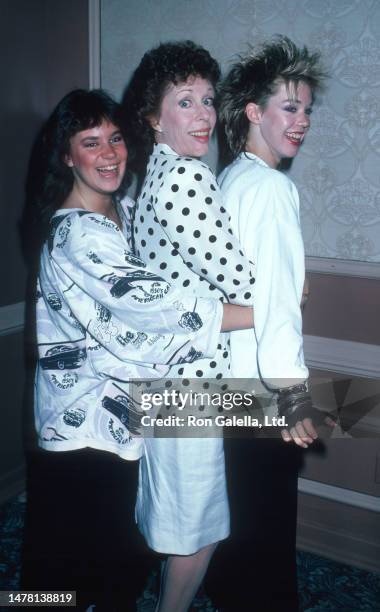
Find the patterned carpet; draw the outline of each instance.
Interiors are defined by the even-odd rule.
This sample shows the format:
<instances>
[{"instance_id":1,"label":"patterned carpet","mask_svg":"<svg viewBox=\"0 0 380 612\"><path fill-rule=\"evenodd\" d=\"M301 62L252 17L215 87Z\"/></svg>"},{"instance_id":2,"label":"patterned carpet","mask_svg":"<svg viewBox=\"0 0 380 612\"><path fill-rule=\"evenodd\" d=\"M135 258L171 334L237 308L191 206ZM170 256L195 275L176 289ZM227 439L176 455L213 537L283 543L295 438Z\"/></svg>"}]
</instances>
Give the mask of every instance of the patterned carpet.
<instances>
[{"instance_id":1,"label":"patterned carpet","mask_svg":"<svg viewBox=\"0 0 380 612\"><path fill-rule=\"evenodd\" d=\"M299 588L302 612L380 612L380 580L378 575L332 561L306 552L298 552L298 562ZM19 571L21 544L25 506L25 496L21 494L0 508L0 590L17 590L19 582ZM156 598L155 592L157 583L157 576L151 575L143 596L139 601L138 612L153 612ZM194 604L191 612L215 612L206 596L198 597Z\"/></svg>"}]
</instances>

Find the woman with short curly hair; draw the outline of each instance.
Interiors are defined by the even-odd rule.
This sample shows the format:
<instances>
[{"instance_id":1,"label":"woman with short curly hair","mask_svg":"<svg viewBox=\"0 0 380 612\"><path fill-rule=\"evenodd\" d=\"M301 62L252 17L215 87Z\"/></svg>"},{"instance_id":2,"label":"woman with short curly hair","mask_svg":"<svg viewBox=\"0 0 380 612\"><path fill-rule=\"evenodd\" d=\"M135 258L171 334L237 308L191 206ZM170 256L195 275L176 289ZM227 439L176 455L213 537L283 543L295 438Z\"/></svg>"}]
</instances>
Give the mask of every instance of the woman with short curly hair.
<instances>
[{"instance_id":1,"label":"woman with short curly hair","mask_svg":"<svg viewBox=\"0 0 380 612\"><path fill-rule=\"evenodd\" d=\"M199 158L206 154L216 120L214 104L215 88L220 72L218 64L205 49L190 41L163 43L145 54L133 76L124 100L129 129L129 141L144 160L140 167L147 164L144 183L136 205L134 235L137 253L149 262L151 268L175 285L185 295L213 295L224 301L244 305L252 304L252 264L245 258L229 224L214 174ZM186 438L150 438L145 440L145 450L140 469L140 483L137 507L138 524L150 547L168 556L163 573L159 612L184 612L188 609L217 543L229 535L229 514L225 483L223 441L220 437ZM229 375L229 339L221 336L215 358L171 367L170 379L183 379L184 393L192 389L192 379L197 379L202 390L211 393L209 379L226 382Z\"/></svg>"},{"instance_id":2,"label":"woman with short curly hair","mask_svg":"<svg viewBox=\"0 0 380 612\"><path fill-rule=\"evenodd\" d=\"M167 89L171 86L186 82L188 78L196 75L203 79L207 80L214 90L220 78L220 69L217 61L212 58L207 50L190 41L183 41L172 43L164 43L144 55L125 92L123 102L124 112L131 148L129 163L133 168L133 162L144 175L148 159L157 140L157 132L149 119L160 115L161 104Z\"/></svg>"}]
</instances>

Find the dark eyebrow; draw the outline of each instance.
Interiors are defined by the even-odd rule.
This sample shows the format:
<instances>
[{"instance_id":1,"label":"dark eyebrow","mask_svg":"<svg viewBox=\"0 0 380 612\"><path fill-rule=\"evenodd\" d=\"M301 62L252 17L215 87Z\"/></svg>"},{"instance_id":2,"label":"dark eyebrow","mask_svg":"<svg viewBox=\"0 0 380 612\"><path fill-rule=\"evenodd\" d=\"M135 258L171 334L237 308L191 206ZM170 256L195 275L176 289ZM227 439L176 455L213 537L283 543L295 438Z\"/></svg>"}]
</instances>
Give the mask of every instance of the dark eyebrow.
<instances>
[{"instance_id":1,"label":"dark eyebrow","mask_svg":"<svg viewBox=\"0 0 380 612\"><path fill-rule=\"evenodd\" d=\"M95 141L99 140L99 136L87 136L82 139L81 142L91 141ZM111 138L118 134L122 135L121 130L122 129L118 129L116 130L110 134L109 138Z\"/></svg>"},{"instance_id":2,"label":"dark eyebrow","mask_svg":"<svg viewBox=\"0 0 380 612\"><path fill-rule=\"evenodd\" d=\"M292 98L287 98L282 101L283 105L285 103L289 103L302 104L301 100ZM313 105L313 100L309 105L305 106L308 108L312 107Z\"/></svg>"},{"instance_id":3,"label":"dark eyebrow","mask_svg":"<svg viewBox=\"0 0 380 612\"><path fill-rule=\"evenodd\" d=\"M98 140L99 137L95 136L88 136L81 139L81 142L88 141L93 141Z\"/></svg>"},{"instance_id":4,"label":"dark eyebrow","mask_svg":"<svg viewBox=\"0 0 380 612\"><path fill-rule=\"evenodd\" d=\"M175 93L179 94L183 94L181 93L188 92L193 93L194 89L190 86L191 87L185 87L182 89L180 89ZM212 93L214 92L214 88L211 86L207 88L207 92L205 93Z\"/></svg>"}]
</instances>

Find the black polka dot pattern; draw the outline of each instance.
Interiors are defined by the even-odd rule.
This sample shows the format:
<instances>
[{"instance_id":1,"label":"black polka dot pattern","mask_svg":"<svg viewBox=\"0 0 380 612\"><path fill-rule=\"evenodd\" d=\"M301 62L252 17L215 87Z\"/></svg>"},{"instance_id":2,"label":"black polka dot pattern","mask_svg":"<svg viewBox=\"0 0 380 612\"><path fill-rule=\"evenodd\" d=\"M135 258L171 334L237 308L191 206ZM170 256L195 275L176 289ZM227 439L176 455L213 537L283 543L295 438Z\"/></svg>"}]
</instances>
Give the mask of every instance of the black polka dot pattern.
<instances>
[{"instance_id":1,"label":"black polka dot pattern","mask_svg":"<svg viewBox=\"0 0 380 612\"><path fill-rule=\"evenodd\" d=\"M235 301L241 304L252 304L253 267L241 252L241 247L232 233L221 195L213 174L205 164L194 158L177 156L165 145L156 146L147 168L147 179L136 204L134 237L137 251L148 263L148 269L155 273L159 273L181 291L188 294L221 300ZM203 359L170 368L173 377L184 375L188 378L214 378L221 379L229 374L229 361L228 335L222 334L214 359Z\"/></svg>"}]
</instances>

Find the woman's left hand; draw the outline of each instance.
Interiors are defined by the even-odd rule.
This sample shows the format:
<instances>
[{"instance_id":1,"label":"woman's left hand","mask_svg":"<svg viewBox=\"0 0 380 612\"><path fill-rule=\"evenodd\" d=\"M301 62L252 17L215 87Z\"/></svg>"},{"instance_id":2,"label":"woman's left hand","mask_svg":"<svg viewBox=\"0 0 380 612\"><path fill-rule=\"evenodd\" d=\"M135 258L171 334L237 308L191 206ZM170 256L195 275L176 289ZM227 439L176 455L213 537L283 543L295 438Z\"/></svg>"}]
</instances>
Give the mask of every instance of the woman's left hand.
<instances>
[{"instance_id":1,"label":"woman's left hand","mask_svg":"<svg viewBox=\"0 0 380 612\"><path fill-rule=\"evenodd\" d=\"M301 421L297 422L294 427L290 428L290 430L286 429L281 430L281 436L285 442L290 442L292 441L299 446L303 448L307 448L311 444L318 438L318 434L310 418L306 418Z\"/></svg>"},{"instance_id":2,"label":"woman's left hand","mask_svg":"<svg viewBox=\"0 0 380 612\"><path fill-rule=\"evenodd\" d=\"M298 421L290 430L286 429L281 430L281 436L285 442L290 442L292 441L299 446L306 449L311 444L319 437L311 418L306 418L301 421ZM338 423L338 418L331 418L328 413L323 413L324 420L323 424L333 429Z\"/></svg>"}]
</instances>

